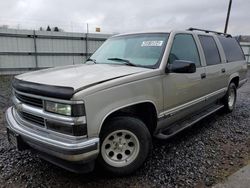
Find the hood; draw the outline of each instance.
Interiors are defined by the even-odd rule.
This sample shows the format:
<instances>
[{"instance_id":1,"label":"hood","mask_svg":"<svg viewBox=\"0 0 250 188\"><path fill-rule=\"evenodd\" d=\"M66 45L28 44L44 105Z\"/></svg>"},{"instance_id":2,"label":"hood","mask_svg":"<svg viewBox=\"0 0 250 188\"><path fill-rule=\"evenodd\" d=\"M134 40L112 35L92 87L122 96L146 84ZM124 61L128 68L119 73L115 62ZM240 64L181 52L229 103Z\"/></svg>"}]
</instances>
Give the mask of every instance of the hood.
<instances>
[{"instance_id":1,"label":"hood","mask_svg":"<svg viewBox=\"0 0 250 188\"><path fill-rule=\"evenodd\" d=\"M25 87L28 84L32 84L28 88L34 87L34 84L40 86L44 85L54 87L71 88L72 92L78 91L92 86L101 83L129 75L138 73L149 70L145 68L135 67L123 65L105 64L83 64L79 65L60 67L47 69L23 74L16 77L17 82L25 82ZM15 83L16 86L20 85L19 83Z\"/></svg>"}]
</instances>

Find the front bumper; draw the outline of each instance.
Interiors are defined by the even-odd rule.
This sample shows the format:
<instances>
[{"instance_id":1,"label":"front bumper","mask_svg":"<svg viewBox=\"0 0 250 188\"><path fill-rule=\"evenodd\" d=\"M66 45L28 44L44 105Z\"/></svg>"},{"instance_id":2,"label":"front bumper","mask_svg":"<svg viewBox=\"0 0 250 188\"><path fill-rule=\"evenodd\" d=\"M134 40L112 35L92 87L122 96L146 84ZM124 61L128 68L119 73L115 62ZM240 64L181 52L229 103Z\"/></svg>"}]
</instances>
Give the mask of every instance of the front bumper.
<instances>
[{"instance_id":1,"label":"front bumper","mask_svg":"<svg viewBox=\"0 0 250 188\"><path fill-rule=\"evenodd\" d=\"M7 129L19 136L23 142L33 149L34 149L43 155L40 155L47 160L60 166L71 170L60 162L61 165L57 164L59 160L60 161L72 163L82 164L91 162L98 156L99 150L99 138L91 138L75 139L75 140L67 138L62 138L56 137L52 134L48 132L42 132L25 126L21 124L16 120L15 114L15 110L12 106L6 111Z\"/></svg>"}]
</instances>

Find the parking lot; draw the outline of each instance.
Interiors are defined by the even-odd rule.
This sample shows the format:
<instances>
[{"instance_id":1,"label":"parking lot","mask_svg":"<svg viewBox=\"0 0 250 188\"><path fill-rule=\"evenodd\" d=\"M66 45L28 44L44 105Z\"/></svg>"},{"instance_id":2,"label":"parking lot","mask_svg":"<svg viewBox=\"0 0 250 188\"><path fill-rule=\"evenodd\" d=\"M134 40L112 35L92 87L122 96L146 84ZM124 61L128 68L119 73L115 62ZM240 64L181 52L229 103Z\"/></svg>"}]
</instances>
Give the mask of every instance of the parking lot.
<instances>
[{"instance_id":1,"label":"parking lot","mask_svg":"<svg viewBox=\"0 0 250 188\"><path fill-rule=\"evenodd\" d=\"M6 136L4 121L4 113L7 107L11 105L10 98L10 94L11 76L0 76L0 187L78 187L82 186L87 187L158 187L162 186L167 187L198 187L211 186L222 181L226 177L250 162L250 84L249 82L239 89L236 110L230 114L226 114L222 112L218 112L172 138L164 141L154 140L152 153L145 165L133 175L126 177L113 177L103 172L97 168L94 172L87 174L74 174L46 162L40 159L35 155L27 151L21 152L16 152L14 148L9 145ZM248 80L250 80L250 74L248 74Z\"/></svg>"}]
</instances>

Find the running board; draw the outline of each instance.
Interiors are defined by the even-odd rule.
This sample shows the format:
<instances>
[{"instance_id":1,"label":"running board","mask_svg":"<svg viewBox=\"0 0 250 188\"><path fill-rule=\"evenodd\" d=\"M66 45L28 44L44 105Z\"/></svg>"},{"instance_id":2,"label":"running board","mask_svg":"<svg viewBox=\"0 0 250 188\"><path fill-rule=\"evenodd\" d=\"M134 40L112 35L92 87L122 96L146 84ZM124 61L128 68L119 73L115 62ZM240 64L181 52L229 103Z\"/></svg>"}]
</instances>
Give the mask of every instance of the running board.
<instances>
[{"instance_id":1,"label":"running board","mask_svg":"<svg viewBox=\"0 0 250 188\"><path fill-rule=\"evenodd\" d=\"M162 131L155 135L156 138L161 139L167 139L175 135L185 129L189 127L198 122L204 118L212 114L225 106L221 105L216 105L212 107L211 107L192 116L181 122L177 123L175 123L164 129Z\"/></svg>"}]
</instances>

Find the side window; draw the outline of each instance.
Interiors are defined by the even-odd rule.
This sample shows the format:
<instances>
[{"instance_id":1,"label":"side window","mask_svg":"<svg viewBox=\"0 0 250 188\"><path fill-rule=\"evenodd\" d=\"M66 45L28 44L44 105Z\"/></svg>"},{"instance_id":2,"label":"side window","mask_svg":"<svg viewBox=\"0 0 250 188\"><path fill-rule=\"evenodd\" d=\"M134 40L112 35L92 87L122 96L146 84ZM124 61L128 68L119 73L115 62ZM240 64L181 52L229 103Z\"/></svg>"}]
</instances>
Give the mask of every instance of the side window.
<instances>
[{"instance_id":1,"label":"side window","mask_svg":"<svg viewBox=\"0 0 250 188\"><path fill-rule=\"evenodd\" d=\"M172 64L175 60L182 60L191 61L196 64L197 68L198 67L202 64L200 64L200 59L196 44L192 35L190 34L177 34L174 39L170 54L169 56L168 63Z\"/></svg>"},{"instance_id":2,"label":"side window","mask_svg":"<svg viewBox=\"0 0 250 188\"><path fill-rule=\"evenodd\" d=\"M199 35L199 39L201 43L204 53L206 61L207 66L212 65L220 64L221 62L220 55L216 44L212 36L209 36Z\"/></svg>"},{"instance_id":3,"label":"side window","mask_svg":"<svg viewBox=\"0 0 250 188\"><path fill-rule=\"evenodd\" d=\"M236 61L245 60L245 58L241 48L239 44L236 40L235 38L228 38L220 36L221 37L218 37L221 44L225 53L227 61L228 62Z\"/></svg>"}]
</instances>

